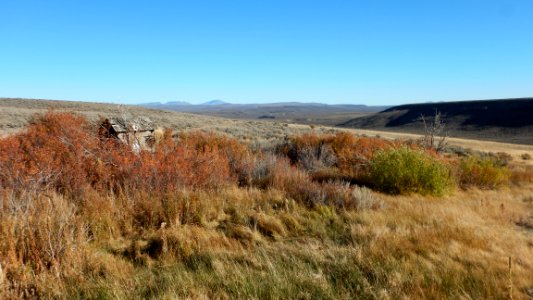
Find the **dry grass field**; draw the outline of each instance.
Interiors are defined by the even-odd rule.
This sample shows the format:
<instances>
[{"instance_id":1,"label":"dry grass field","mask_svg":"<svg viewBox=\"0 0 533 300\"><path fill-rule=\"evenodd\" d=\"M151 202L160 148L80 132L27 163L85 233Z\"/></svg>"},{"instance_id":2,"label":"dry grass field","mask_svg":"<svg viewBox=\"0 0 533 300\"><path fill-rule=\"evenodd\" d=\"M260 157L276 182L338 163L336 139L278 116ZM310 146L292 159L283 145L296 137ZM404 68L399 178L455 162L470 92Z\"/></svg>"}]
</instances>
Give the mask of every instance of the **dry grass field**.
<instances>
[{"instance_id":1,"label":"dry grass field","mask_svg":"<svg viewBox=\"0 0 533 300\"><path fill-rule=\"evenodd\" d=\"M341 131L351 132L358 135L377 136L389 139L417 139L422 138L420 134L381 131L361 129L350 129L318 125L296 124L265 120L239 120L193 114L143 108L138 106L125 106L114 104L94 103L70 101L65 101L17 99L0 98L0 136L15 132L23 128L35 113L42 113L48 110L73 112L85 116L89 121L96 122L100 117L119 116L124 112L130 115L148 117L157 126L171 129L176 131L187 130L203 130L228 135L244 141L250 141L262 145L267 145L278 142L288 135L295 135L308 132L323 133L331 133ZM515 161L525 164L533 164L533 160L522 160L521 156L527 153L533 157L533 145L522 145L471 139L448 138L448 144L478 151L495 152L506 152L513 156Z\"/></svg>"},{"instance_id":2,"label":"dry grass field","mask_svg":"<svg viewBox=\"0 0 533 300\"><path fill-rule=\"evenodd\" d=\"M497 299L533 299L533 166L523 153L532 153L529 146L451 139L449 144L486 152L508 152L512 157L471 152L464 157L453 152L441 154L417 144L418 136L270 122L232 120L127 107L127 114L147 116L160 126L172 129L159 137L153 150L136 153L127 145L97 138L94 122L102 115L125 113L115 105L0 99L1 128L7 133L0 141L0 298L87 299ZM33 113L44 113L52 106L55 110L32 118ZM182 132L175 138L170 132Z\"/></svg>"},{"instance_id":3,"label":"dry grass field","mask_svg":"<svg viewBox=\"0 0 533 300\"><path fill-rule=\"evenodd\" d=\"M199 114L232 119L257 120L268 120L278 122L334 126L341 123L347 122L355 118L366 116L383 110L389 107L381 106L349 105L328 105L317 103L303 103L293 102L258 104L239 104L221 103L213 105L193 105L173 102L165 104L159 103L155 103L139 104L143 107L173 111Z\"/></svg>"},{"instance_id":4,"label":"dry grass field","mask_svg":"<svg viewBox=\"0 0 533 300\"><path fill-rule=\"evenodd\" d=\"M240 140L251 141L260 145L266 145L274 143L282 139L287 135L304 133L312 129L308 126L296 126L281 122L275 122L247 120L237 120L194 114L144 108L137 106L126 106L114 104L96 103L69 101L62 101L31 99L18 99L0 98L0 136L15 132L25 127L33 115L37 113L43 113L49 110L77 113L85 117L91 122L97 122L100 117L109 117L120 116L124 113L131 116L142 117L148 117L157 127L169 128L175 131L192 130L201 130L224 134L234 137ZM331 132L333 129L318 126L315 130L321 133Z\"/></svg>"}]
</instances>

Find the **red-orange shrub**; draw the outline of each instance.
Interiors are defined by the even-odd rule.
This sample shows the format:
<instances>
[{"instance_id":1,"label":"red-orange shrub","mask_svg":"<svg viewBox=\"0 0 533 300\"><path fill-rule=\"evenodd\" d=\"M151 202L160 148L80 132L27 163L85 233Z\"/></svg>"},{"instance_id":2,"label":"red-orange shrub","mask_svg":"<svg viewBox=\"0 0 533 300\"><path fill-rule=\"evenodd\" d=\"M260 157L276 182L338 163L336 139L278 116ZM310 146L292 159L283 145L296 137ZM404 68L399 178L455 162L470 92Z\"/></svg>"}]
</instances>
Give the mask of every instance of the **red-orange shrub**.
<instances>
[{"instance_id":1,"label":"red-orange shrub","mask_svg":"<svg viewBox=\"0 0 533 300\"><path fill-rule=\"evenodd\" d=\"M255 159L247 146L232 138L217 134L194 131L180 134L180 140L179 144L185 147L193 148L199 151L203 151L207 149L217 149L218 153L226 158L229 167L229 171L235 176L240 185L250 184L251 180L251 173L254 167Z\"/></svg>"},{"instance_id":2,"label":"red-orange shrub","mask_svg":"<svg viewBox=\"0 0 533 300\"><path fill-rule=\"evenodd\" d=\"M278 147L278 152L287 156L293 164L297 164L303 168L314 173L320 172L324 176L324 170L334 167L338 169L337 177L340 175L355 179L359 179L369 173L369 162L377 151L397 146L399 143L387 141L379 138L357 137L352 134L344 132L341 132L334 135L318 135L313 133L290 137L286 142Z\"/></svg>"},{"instance_id":3,"label":"red-orange shrub","mask_svg":"<svg viewBox=\"0 0 533 300\"><path fill-rule=\"evenodd\" d=\"M85 119L72 114L48 112L43 115L36 115L25 132L0 141L0 147L2 155L0 159L0 167L3 172L1 181L4 188L22 189L29 190L43 188L53 188L71 193L82 189L86 180L86 170L92 167L96 146L96 139Z\"/></svg>"},{"instance_id":4,"label":"red-orange shrub","mask_svg":"<svg viewBox=\"0 0 533 300\"><path fill-rule=\"evenodd\" d=\"M108 155L107 170L111 176L107 176L111 182L111 186L133 190L142 190L153 193L173 191L184 187L199 188L208 188L215 187L234 181L230 169L229 160L224 151L215 144L207 144L198 147L195 139L190 139L184 143L174 141L168 130L161 141L156 145L154 152L142 151L138 154L133 153L129 148L123 146L119 147L113 147Z\"/></svg>"},{"instance_id":5,"label":"red-orange shrub","mask_svg":"<svg viewBox=\"0 0 533 300\"><path fill-rule=\"evenodd\" d=\"M175 143L170 131L166 132L153 151L143 151L136 153L127 145L113 139L99 139L94 128L82 117L67 113L48 112L43 115L36 115L25 132L0 140L0 186L1 190L26 191L52 189L69 194L82 192L84 188L91 186L100 191L116 193L131 191L138 189L150 192L166 192L184 187L199 188L210 188L233 182L249 167L245 165L249 156L246 147L231 139L210 134L191 134Z\"/></svg>"},{"instance_id":6,"label":"red-orange shrub","mask_svg":"<svg viewBox=\"0 0 533 300\"><path fill-rule=\"evenodd\" d=\"M378 151L390 148L396 145L395 143L380 138L362 137L356 137L347 133L339 133L332 142L332 147L337 155L338 157L338 166L342 173L350 176L356 178L366 175L369 171L370 161Z\"/></svg>"}]
</instances>

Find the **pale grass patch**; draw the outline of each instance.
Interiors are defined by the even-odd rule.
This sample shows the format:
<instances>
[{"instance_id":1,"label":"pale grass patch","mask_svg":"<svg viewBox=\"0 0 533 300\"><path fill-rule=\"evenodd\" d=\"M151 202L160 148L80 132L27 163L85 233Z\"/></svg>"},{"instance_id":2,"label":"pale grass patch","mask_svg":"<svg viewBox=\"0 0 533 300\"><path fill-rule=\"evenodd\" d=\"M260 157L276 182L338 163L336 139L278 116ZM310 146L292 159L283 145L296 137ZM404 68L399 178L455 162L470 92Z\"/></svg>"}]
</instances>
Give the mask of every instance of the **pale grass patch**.
<instances>
[{"instance_id":1,"label":"pale grass patch","mask_svg":"<svg viewBox=\"0 0 533 300\"><path fill-rule=\"evenodd\" d=\"M3 287L6 280L6 276L3 270L1 263L0 264L0 290L2 290L5 288ZM1 292L0 294L1 296Z\"/></svg>"},{"instance_id":2,"label":"pale grass patch","mask_svg":"<svg viewBox=\"0 0 533 300\"><path fill-rule=\"evenodd\" d=\"M352 191L352 195L356 204L355 206L357 210L372 209L379 209L383 208L383 202L379 198L376 193L369 189L365 187L355 186Z\"/></svg>"},{"instance_id":3,"label":"pale grass patch","mask_svg":"<svg viewBox=\"0 0 533 300\"><path fill-rule=\"evenodd\" d=\"M371 253L385 255L382 251L387 251L389 255L394 255L397 250L410 256L422 250L423 263L428 270L434 269L436 265L467 271L462 262L466 262L494 274L503 274L506 269L508 256L513 257L517 262L514 268L514 284L523 288L533 285L533 257L532 232L523 230L516 225L516 220L532 212L521 199L533 191L532 186L522 189L512 189L504 191L486 191L472 190L437 200L430 200L419 197L385 197L388 208L382 211L368 211L359 216L362 223L352 228L352 233L357 242L367 242L367 251ZM406 241L415 238L416 243Z\"/></svg>"},{"instance_id":4,"label":"pale grass patch","mask_svg":"<svg viewBox=\"0 0 533 300\"><path fill-rule=\"evenodd\" d=\"M257 229L265 233L265 235L269 236L276 240L284 237L287 235L286 230L282 222L276 217L272 216L262 213L252 215L256 227L257 225Z\"/></svg>"}]
</instances>

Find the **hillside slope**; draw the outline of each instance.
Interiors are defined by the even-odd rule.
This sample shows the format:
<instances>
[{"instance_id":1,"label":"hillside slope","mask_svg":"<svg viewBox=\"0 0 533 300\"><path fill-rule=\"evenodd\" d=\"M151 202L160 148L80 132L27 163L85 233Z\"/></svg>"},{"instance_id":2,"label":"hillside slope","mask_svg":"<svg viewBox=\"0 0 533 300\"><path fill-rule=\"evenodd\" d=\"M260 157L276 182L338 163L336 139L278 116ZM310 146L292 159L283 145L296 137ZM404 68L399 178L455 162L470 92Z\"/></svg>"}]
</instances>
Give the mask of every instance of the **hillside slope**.
<instances>
[{"instance_id":1,"label":"hillside slope","mask_svg":"<svg viewBox=\"0 0 533 300\"><path fill-rule=\"evenodd\" d=\"M344 127L422 133L424 129L420 116L424 115L427 119L434 115L436 111L440 112L446 124L447 131L450 136L491 140L524 144L533 144L533 98L521 98L519 99L485 100L436 103L411 104L392 107L374 115L358 118L339 124L339 126Z\"/></svg>"}]
</instances>

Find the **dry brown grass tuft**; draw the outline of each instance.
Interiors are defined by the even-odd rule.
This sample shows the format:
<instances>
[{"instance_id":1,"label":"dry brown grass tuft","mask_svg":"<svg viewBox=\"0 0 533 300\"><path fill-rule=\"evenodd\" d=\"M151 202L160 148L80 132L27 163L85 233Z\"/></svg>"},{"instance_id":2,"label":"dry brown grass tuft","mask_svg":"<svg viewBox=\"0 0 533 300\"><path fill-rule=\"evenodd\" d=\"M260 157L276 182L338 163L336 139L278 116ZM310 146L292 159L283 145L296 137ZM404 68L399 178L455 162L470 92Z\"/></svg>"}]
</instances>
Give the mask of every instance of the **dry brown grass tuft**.
<instances>
[{"instance_id":1,"label":"dry brown grass tuft","mask_svg":"<svg viewBox=\"0 0 533 300\"><path fill-rule=\"evenodd\" d=\"M510 181L514 184L529 183L533 183L533 166L513 166L511 169Z\"/></svg>"},{"instance_id":2,"label":"dry brown grass tuft","mask_svg":"<svg viewBox=\"0 0 533 300\"><path fill-rule=\"evenodd\" d=\"M257 229L265 235L274 239L277 240L286 236L287 235L286 230L282 222L278 218L262 213L258 213L252 216L252 220L254 224L254 227L257 226Z\"/></svg>"}]
</instances>

